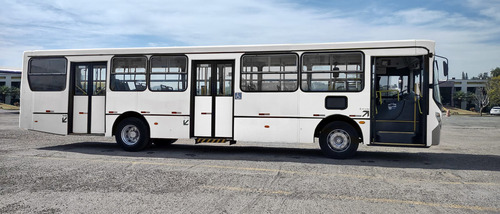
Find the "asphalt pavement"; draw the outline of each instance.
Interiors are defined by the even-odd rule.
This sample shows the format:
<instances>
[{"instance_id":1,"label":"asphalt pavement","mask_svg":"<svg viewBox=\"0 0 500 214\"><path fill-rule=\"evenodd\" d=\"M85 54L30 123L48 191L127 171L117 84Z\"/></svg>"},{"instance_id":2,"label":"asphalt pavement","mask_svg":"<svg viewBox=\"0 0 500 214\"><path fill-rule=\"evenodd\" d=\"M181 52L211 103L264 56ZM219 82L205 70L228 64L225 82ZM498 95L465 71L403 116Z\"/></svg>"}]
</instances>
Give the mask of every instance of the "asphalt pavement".
<instances>
[{"instance_id":1,"label":"asphalt pavement","mask_svg":"<svg viewBox=\"0 0 500 214\"><path fill-rule=\"evenodd\" d=\"M316 144L260 144L240 141L236 145L220 144L196 144L191 140L181 140L170 146L162 147L153 146L141 152L125 152L118 147L113 138L94 136L61 136L18 129L18 113L3 110L0 114L0 213L444 213L500 213L500 117L482 117L454 116L444 119L441 145L428 148L378 147L360 146L357 154L353 159L337 160L324 157Z\"/></svg>"}]
</instances>

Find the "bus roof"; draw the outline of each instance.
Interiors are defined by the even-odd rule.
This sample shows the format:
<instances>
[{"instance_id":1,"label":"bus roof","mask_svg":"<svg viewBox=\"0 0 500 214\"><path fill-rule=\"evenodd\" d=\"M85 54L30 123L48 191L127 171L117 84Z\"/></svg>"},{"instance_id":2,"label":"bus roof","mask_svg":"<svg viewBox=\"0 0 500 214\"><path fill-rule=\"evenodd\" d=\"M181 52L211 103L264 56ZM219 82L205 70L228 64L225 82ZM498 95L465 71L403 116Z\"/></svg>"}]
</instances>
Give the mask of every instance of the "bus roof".
<instances>
[{"instance_id":1,"label":"bus roof","mask_svg":"<svg viewBox=\"0 0 500 214\"><path fill-rule=\"evenodd\" d=\"M127 48L113 48L91 49L72 49L50 50L41 50L25 51L24 55L28 57L37 56L48 56L59 55L70 56L93 55L105 55L128 54L171 54L180 53L184 54L217 53L233 53L256 52L263 52L276 51L274 52L299 51L331 50L368 49L377 48L416 47L424 47L432 51L436 42L429 40L391 40L389 41L350 42L326 43L294 44L276 44L254 45L235 45L213 46L190 46L168 47L149 47Z\"/></svg>"}]
</instances>

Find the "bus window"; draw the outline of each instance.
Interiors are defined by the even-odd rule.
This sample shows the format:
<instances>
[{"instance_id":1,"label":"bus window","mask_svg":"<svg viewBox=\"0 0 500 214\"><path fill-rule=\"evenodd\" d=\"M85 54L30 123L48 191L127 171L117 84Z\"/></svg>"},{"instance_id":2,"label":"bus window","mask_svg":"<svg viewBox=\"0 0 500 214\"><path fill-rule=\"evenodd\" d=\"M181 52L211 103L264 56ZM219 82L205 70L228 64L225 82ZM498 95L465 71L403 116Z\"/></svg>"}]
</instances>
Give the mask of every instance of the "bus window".
<instances>
[{"instance_id":1,"label":"bus window","mask_svg":"<svg viewBox=\"0 0 500 214\"><path fill-rule=\"evenodd\" d=\"M302 58L301 85L301 90L306 91L361 91L363 88L363 73L364 73L362 57L362 53L358 52L349 52L347 53L305 53Z\"/></svg>"},{"instance_id":2,"label":"bus window","mask_svg":"<svg viewBox=\"0 0 500 214\"><path fill-rule=\"evenodd\" d=\"M28 79L30 87L32 91L61 91L65 89L66 85L66 70L67 62L65 58L61 57L55 58L32 58L29 62L29 66Z\"/></svg>"},{"instance_id":3,"label":"bus window","mask_svg":"<svg viewBox=\"0 0 500 214\"><path fill-rule=\"evenodd\" d=\"M151 70L149 82L149 86L151 91L185 91L187 87L187 56L151 56Z\"/></svg>"},{"instance_id":4,"label":"bus window","mask_svg":"<svg viewBox=\"0 0 500 214\"><path fill-rule=\"evenodd\" d=\"M244 55L242 59L241 80L241 90L248 92L261 92L284 91L296 91L298 86L297 83L298 76L297 72L298 58L297 54L274 54L272 55Z\"/></svg>"},{"instance_id":5,"label":"bus window","mask_svg":"<svg viewBox=\"0 0 500 214\"><path fill-rule=\"evenodd\" d=\"M112 60L111 79L110 86L111 90L116 91L144 91L146 88L146 77L147 57L114 57Z\"/></svg>"}]
</instances>

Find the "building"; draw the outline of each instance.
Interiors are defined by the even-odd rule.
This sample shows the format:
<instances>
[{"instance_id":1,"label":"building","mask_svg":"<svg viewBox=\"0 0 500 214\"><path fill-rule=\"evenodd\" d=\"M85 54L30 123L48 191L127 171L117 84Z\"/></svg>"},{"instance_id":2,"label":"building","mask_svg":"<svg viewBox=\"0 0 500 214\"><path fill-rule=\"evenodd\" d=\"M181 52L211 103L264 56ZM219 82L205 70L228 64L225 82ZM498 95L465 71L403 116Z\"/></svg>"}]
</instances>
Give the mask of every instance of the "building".
<instances>
[{"instance_id":1,"label":"building","mask_svg":"<svg viewBox=\"0 0 500 214\"><path fill-rule=\"evenodd\" d=\"M19 70L4 69L0 69L0 86L15 87L20 88L21 80L21 71ZM11 98L11 96L7 96L6 95L5 100L1 100L4 98L0 96L0 102L10 104L14 104L15 102L19 102L19 96L14 99Z\"/></svg>"},{"instance_id":2,"label":"building","mask_svg":"<svg viewBox=\"0 0 500 214\"><path fill-rule=\"evenodd\" d=\"M476 93L477 88L485 88L486 84L488 80L484 79L455 79L453 78L447 81L440 82L440 89L441 93L442 101L445 106L449 106L458 107L462 109L469 109L476 106L472 102L468 102L465 100L463 100L459 103L455 103L458 101L453 99L455 93L459 91L463 91L465 93L471 92L472 93Z\"/></svg>"}]
</instances>

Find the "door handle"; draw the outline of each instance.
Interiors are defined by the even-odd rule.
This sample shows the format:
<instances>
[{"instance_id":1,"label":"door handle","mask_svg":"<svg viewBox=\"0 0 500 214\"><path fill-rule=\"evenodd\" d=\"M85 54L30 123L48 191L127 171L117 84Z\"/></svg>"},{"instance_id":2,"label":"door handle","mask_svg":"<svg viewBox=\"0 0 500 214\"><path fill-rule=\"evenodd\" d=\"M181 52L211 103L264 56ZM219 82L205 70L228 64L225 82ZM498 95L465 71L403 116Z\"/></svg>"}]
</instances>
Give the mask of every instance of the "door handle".
<instances>
[{"instance_id":1,"label":"door handle","mask_svg":"<svg viewBox=\"0 0 500 214\"><path fill-rule=\"evenodd\" d=\"M213 114L211 112L201 112L202 115L206 115Z\"/></svg>"}]
</instances>

